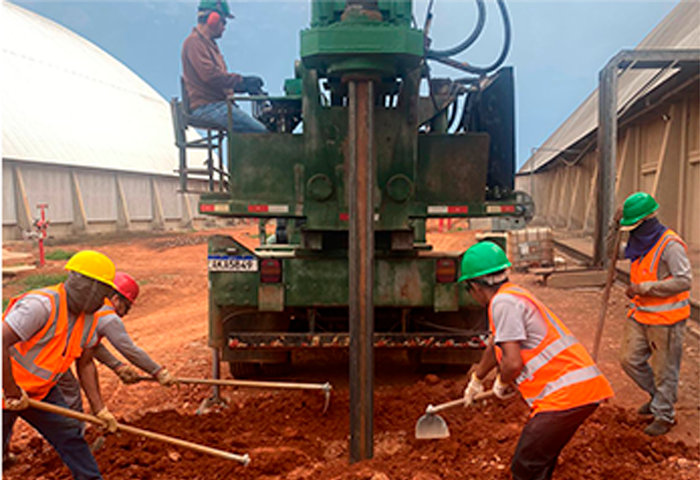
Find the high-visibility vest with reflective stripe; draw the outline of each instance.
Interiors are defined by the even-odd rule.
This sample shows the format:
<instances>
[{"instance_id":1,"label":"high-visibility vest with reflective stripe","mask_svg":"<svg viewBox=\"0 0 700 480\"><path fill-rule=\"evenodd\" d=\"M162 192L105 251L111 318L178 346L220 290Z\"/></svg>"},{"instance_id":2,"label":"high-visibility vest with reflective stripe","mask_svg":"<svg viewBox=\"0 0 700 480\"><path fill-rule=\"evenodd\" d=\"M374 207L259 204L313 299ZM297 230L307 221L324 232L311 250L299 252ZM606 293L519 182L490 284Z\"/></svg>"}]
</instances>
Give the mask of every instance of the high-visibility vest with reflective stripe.
<instances>
[{"instance_id":1,"label":"high-visibility vest with reflective stripe","mask_svg":"<svg viewBox=\"0 0 700 480\"><path fill-rule=\"evenodd\" d=\"M690 290L685 291L668 297L659 297L644 295L637 295L632 300L631 308L628 312L628 317L633 318L640 323L652 325L670 325L686 319L690 316ZM664 279L658 279L658 269L662 254L669 243L674 241L680 243L687 251L687 247L678 235L668 228L651 250L644 256L631 263L630 277L631 283L656 282ZM671 274L666 278L671 278Z\"/></svg>"},{"instance_id":2,"label":"high-visibility vest with reflective stripe","mask_svg":"<svg viewBox=\"0 0 700 480\"><path fill-rule=\"evenodd\" d=\"M18 301L28 295L35 295L47 298L51 305L50 317L43 328L27 341L21 341L11 346L9 350L14 378L19 386L26 391L29 397L38 400L43 399L57 382L61 374L66 372L74 360L80 357L86 346L90 344L97 324L93 315L81 314L72 324L68 320L69 316L66 293L63 283L54 286L32 291L12 299L3 316L3 321Z\"/></svg>"},{"instance_id":3,"label":"high-visibility vest with reflective stripe","mask_svg":"<svg viewBox=\"0 0 700 480\"><path fill-rule=\"evenodd\" d=\"M538 345L530 349L520 349L523 367L515 383L524 399L532 409L532 415L546 411L560 411L598 402L613 396L613 391L610 385L586 350L553 312L526 290L510 282L501 286L491 302L488 313L491 332L495 337L496 331L493 319L493 302L500 294L510 294L524 299L535 306L546 323L547 331L545 336ZM500 364L502 356L502 349L496 345L496 355Z\"/></svg>"}]
</instances>

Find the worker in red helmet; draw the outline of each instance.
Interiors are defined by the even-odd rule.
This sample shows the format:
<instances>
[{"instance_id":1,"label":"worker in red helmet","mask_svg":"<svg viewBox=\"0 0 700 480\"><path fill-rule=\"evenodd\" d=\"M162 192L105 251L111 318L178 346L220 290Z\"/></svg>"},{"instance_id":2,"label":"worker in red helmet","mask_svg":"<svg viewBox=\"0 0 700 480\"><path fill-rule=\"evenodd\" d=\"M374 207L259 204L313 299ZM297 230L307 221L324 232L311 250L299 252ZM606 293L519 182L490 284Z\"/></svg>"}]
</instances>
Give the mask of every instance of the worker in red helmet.
<instances>
[{"instance_id":1,"label":"worker in red helmet","mask_svg":"<svg viewBox=\"0 0 700 480\"><path fill-rule=\"evenodd\" d=\"M114 294L106 299L102 308L94 314L97 323L96 334L99 343L105 337L119 353L132 364L157 379L160 384L167 387L174 386L177 382L167 369L157 363L144 351L136 345L126 331L122 319L130 310L139 293L139 287L134 278L123 272L116 272L114 280L115 289ZM114 371L124 384L132 384L139 381L139 375L134 369L117 359L101 342L94 348L94 357ZM69 407L77 411L82 411L82 399L79 385L70 370L60 378L58 385Z\"/></svg>"}]
</instances>

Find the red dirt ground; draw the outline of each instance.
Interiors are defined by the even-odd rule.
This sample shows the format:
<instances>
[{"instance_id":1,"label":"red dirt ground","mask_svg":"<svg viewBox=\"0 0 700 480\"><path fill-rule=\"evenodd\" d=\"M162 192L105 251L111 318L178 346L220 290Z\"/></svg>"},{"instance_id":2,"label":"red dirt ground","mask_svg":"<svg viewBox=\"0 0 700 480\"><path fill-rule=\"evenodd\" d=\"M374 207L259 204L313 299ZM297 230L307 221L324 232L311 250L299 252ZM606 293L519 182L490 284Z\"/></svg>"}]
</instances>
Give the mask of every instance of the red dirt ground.
<instances>
[{"instance_id":1,"label":"red dirt ground","mask_svg":"<svg viewBox=\"0 0 700 480\"><path fill-rule=\"evenodd\" d=\"M348 398L346 357L341 354L299 355L294 358L299 365L284 381L331 381L334 388L329 411L322 415L323 395L314 392L225 389L229 407L198 415L194 412L211 390L197 385L164 390L156 384L122 385L112 373L100 367L102 390L107 405L124 423L235 453L249 453L252 462L246 466L124 433L112 434L95 456L106 479L292 479L373 480L510 479L509 462L528 412L521 399L508 402L489 400L474 407L443 412L452 434L449 439L430 441L414 439L414 425L427 406L460 397L465 384L463 372L443 368L431 374L412 372L402 357L378 351L375 397L374 459L348 465ZM613 290L599 363L617 393L586 422L565 449L554 476L555 480L610 479L622 480L691 479L700 478L700 392L698 336L687 333L677 411L678 424L668 436L652 439L641 432L647 422L634 413L646 396L621 372L616 359L622 328L625 300L621 286ZM142 294L126 321L127 328L136 342L179 377L210 377L211 353L206 344L207 315L206 238L212 231L62 245L62 249L96 248L110 256L120 268L134 275L142 285ZM514 274L512 279L530 289L560 315L584 344L591 347L601 298L600 290L558 290L540 286L532 275ZM7 480L30 478L50 480L69 479L70 474L48 444L23 423L18 422L11 449L19 458L18 464L2 472ZM430 232L430 240L438 250L463 250L474 241L472 232L458 230L448 233ZM247 244L255 245L253 226L241 225L226 230ZM20 279L4 284L4 299L20 289ZM60 272L63 262L49 262L47 272ZM4 246L27 251L27 243ZM88 429L89 440L97 436L97 429Z\"/></svg>"}]
</instances>

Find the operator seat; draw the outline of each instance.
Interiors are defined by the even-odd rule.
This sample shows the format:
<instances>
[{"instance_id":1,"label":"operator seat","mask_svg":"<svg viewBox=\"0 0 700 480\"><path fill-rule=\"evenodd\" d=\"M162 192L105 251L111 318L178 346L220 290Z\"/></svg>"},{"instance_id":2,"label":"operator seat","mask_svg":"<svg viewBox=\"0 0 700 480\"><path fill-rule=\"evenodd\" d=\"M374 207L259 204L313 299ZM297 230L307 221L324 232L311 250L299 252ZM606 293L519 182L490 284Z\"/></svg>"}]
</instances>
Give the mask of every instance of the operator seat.
<instances>
[{"instance_id":1,"label":"operator seat","mask_svg":"<svg viewBox=\"0 0 700 480\"><path fill-rule=\"evenodd\" d=\"M226 191L228 187L228 175L224 168L225 158L224 141L227 135L227 131L216 125L191 116L188 96L184 84L184 79L180 76L181 98L173 97L170 102L175 138L175 143L179 150L179 161L180 189L183 193L188 191L188 178L208 178L208 191ZM189 168L187 164L187 149L206 149L207 156L204 162L204 168ZM188 126L204 132L205 136L192 140L187 139L187 130ZM218 167L215 162L215 151L218 158Z\"/></svg>"}]
</instances>

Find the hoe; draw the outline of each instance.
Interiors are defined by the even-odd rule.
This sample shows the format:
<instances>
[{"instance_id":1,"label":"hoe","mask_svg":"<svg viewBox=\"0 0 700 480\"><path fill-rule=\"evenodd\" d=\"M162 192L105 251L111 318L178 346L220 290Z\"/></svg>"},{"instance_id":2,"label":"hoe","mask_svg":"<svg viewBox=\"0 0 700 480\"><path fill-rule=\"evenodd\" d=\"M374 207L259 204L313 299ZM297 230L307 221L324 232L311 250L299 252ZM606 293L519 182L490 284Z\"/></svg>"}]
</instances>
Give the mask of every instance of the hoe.
<instances>
[{"instance_id":1,"label":"hoe","mask_svg":"<svg viewBox=\"0 0 700 480\"><path fill-rule=\"evenodd\" d=\"M427 407L424 415L420 417L416 424L415 431L415 438L420 439L441 439L450 437L450 432L447 424L444 419L437 414L437 413L450 408L464 405L464 399L458 399L435 406L431 405ZM474 400L477 401L491 397L494 391L491 390L481 393L475 396Z\"/></svg>"}]
</instances>

